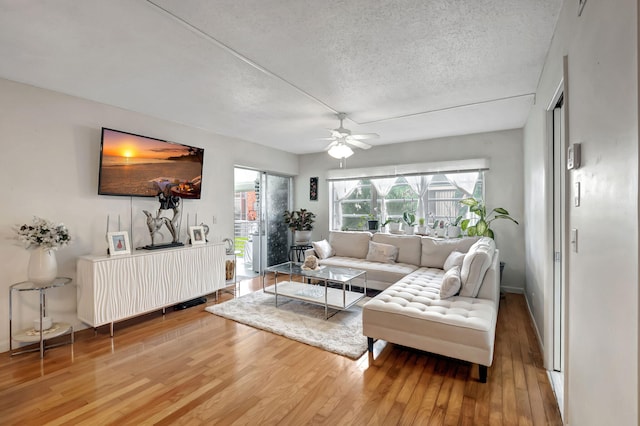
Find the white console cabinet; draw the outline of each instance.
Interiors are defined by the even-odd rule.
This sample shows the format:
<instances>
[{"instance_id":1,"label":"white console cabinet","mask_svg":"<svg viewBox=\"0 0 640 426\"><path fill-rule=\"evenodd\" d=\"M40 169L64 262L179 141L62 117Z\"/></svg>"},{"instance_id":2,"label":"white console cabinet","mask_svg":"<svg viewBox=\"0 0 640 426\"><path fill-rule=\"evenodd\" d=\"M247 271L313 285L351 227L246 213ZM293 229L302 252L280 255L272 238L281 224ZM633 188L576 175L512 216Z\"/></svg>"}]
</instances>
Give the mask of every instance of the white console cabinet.
<instances>
[{"instance_id":1,"label":"white console cabinet","mask_svg":"<svg viewBox=\"0 0 640 426\"><path fill-rule=\"evenodd\" d=\"M78 259L77 268L77 286L78 316L81 321L94 327L111 323L111 332L113 336L113 323L122 320L216 292L225 287L225 246L221 243L210 243L203 245L199 245L153 251L139 251L130 255L108 256L83 256Z\"/></svg>"}]
</instances>

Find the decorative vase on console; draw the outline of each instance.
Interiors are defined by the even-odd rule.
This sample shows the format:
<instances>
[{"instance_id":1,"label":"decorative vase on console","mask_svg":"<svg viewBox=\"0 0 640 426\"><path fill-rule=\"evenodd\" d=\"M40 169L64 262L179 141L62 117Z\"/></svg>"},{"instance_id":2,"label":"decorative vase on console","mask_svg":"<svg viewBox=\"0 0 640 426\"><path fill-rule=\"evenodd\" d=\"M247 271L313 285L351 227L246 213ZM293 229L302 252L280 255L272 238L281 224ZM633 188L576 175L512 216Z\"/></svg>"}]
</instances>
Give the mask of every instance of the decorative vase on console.
<instances>
[{"instance_id":1,"label":"decorative vase on console","mask_svg":"<svg viewBox=\"0 0 640 426\"><path fill-rule=\"evenodd\" d=\"M55 254L55 250L60 247L68 245L71 240L68 230L64 224L57 224L34 216L33 224L29 225L25 224L16 229L17 239L28 249L32 249L27 272L29 281L40 286L48 284L54 280L57 276L57 262Z\"/></svg>"}]
</instances>

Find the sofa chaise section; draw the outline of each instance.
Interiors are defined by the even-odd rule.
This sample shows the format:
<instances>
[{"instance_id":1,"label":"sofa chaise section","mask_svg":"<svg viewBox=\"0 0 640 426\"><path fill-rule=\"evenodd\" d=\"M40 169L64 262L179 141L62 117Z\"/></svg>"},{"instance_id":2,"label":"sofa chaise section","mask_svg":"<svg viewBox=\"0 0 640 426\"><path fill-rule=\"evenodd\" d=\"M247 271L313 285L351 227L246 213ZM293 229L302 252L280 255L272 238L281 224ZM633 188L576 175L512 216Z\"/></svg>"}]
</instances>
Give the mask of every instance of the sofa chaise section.
<instances>
[{"instance_id":1,"label":"sofa chaise section","mask_svg":"<svg viewBox=\"0 0 640 426\"><path fill-rule=\"evenodd\" d=\"M368 337L369 350L372 351L374 338L478 364L480 368L480 382L486 382L487 368L492 365L496 325L500 294L499 285L499 252L494 250L490 265L484 274L477 297L468 297L456 296L445 299L440 299L440 289L445 271L438 268L423 267L408 275L365 304L363 308L363 334Z\"/></svg>"}]
</instances>

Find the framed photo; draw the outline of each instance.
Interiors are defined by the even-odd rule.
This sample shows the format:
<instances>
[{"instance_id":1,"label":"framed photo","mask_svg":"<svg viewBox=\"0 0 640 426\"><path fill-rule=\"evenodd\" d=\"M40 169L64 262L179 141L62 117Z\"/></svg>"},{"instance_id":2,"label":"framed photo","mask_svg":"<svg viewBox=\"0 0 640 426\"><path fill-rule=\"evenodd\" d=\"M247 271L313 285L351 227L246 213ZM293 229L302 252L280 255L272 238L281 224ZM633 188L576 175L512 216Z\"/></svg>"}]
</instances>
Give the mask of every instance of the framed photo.
<instances>
[{"instance_id":1,"label":"framed photo","mask_svg":"<svg viewBox=\"0 0 640 426\"><path fill-rule=\"evenodd\" d=\"M311 177L310 180L310 201L317 201L318 199L318 177Z\"/></svg>"},{"instance_id":2,"label":"framed photo","mask_svg":"<svg viewBox=\"0 0 640 426\"><path fill-rule=\"evenodd\" d=\"M107 233L107 237L109 245L109 252L110 256L127 254L131 254L131 248L129 240L128 232L124 231L120 231L118 232L111 232Z\"/></svg>"},{"instance_id":3,"label":"framed photo","mask_svg":"<svg viewBox=\"0 0 640 426\"><path fill-rule=\"evenodd\" d=\"M189 231L191 242L192 245L205 244L206 242L204 230L203 226L190 226Z\"/></svg>"}]
</instances>

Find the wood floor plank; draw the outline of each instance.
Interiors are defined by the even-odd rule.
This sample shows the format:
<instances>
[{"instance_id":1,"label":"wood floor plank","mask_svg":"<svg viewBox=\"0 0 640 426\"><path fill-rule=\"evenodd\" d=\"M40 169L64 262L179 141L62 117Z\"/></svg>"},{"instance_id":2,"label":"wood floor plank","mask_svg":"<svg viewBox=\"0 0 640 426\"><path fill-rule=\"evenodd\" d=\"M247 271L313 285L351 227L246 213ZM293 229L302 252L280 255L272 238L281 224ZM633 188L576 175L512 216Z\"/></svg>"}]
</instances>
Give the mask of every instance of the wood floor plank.
<instances>
[{"instance_id":1,"label":"wood floor plank","mask_svg":"<svg viewBox=\"0 0 640 426\"><path fill-rule=\"evenodd\" d=\"M156 312L116 324L115 338L110 338L108 326L77 332L75 344L49 349L42 361L37 353L14 356L0 354L0 408L2 425L57 424L166 424L189 425L212 424L310 424L493 425L510 424L561 425L561 419L547 375L542 366L542 357L522 294L507 294L501 301L496 334L494 361L489 370L487 384L478 383L478 366L380 341L374 343L374 353L353 360L210 314L200 306L180 311ZM245 281L241 287L244 293L261 289L260 280ZM217 301L209 297L208 305L230 300L233 295L223 294Z\"/></svg>"}]
</instances>

